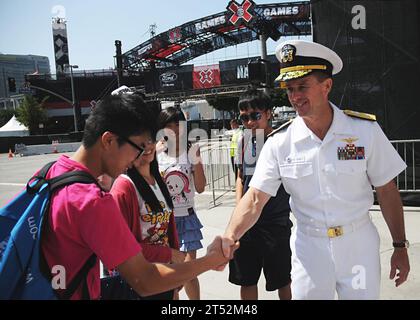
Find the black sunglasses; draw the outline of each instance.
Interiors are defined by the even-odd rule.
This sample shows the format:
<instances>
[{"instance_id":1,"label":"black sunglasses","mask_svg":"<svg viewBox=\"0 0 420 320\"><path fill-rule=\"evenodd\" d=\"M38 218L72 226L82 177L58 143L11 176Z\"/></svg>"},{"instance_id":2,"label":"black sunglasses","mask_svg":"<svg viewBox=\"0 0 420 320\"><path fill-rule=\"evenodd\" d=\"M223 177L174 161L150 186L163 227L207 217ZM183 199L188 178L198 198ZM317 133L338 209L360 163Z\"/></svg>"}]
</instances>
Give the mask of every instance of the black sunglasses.
<instances>
[{"instance_id":1,"label":"black sunglasses","mask_svg":"<svg viewBox=\"0 0 420 320\"><path fill-rule=\"evenodd\" d=\"M139 151L139 152L135 159L133 160L137 160L144 152L145 150L146 149L137 145L129 139L123 136L119 135L118 137L122 140L130 145L135 148L135 149Z\"/></svg>"},{"instance_id":2,"label":"black sunglasses","mask_svg":"<svg viewBox=\"0 0 420 320\"><path fill-rule=\"evenodd\" d=\"M249 114L243 114L239 116L239 120L243 122L244 123L248 122L249 120L256 121L260 120L262 117L262 112L252 112L248 115Z\"/></svg>"}]
</instances>

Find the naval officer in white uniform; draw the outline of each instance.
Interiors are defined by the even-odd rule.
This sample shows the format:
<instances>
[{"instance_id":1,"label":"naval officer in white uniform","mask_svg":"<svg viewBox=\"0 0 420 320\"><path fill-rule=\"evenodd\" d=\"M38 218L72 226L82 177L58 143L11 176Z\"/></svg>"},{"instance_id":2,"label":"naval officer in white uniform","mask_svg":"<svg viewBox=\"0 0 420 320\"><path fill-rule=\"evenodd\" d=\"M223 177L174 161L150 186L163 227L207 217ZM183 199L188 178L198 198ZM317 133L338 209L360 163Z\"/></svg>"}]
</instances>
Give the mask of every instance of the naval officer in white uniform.
<instances>
[{"instance_id":1,"label":"naval officer in white uniform","mask_svg":"<svg viewBox=\"0 0 420 320\"><path fill-rule=\"evenodd\" d=\"M402 203L393 179L407 167L382 131L373 115L349 111L342 111L327 99L332 86L332 75L342 70L342 61L336 53L326 47L316 43L298 40L290 40L278 45L276 55L280 62L280 74L277 80L287 91L289 100L299 115L289 125L279 129L266 142L260 155L250 187L234 211L224 236L223 245L225 256L229 254L230 246L237 240L257 221L263 207L276 192L282 183L291 196L290 205L298 223L291 238L292 258L292 299L334 299L336 292L339 299L378 299L380 290L380 265L378 233L369 216L369 210L374 201L372 185L375 189L381 209L392 236L394 249L391 259L390 279L395 279L396 287L406 281L409 271L409 266Z\"/></svg>"}]
</instances>

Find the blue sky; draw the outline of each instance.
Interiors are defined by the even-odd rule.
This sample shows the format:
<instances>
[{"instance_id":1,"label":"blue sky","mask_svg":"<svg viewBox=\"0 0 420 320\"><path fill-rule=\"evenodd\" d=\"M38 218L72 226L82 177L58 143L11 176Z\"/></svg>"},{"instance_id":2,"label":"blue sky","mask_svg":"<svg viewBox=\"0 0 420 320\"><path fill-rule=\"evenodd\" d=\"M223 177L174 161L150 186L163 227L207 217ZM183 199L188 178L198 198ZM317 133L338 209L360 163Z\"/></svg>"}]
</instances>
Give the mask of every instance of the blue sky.
<instances>
[{"instance_id":1,"label":"blue sky","mask_svg":"<svg viewBox=\"0 0 420 320\"><path fill-rule=\"evenodd\" d=\"M79 69L106 69L114 66L114 59L115 51L114 40L122 40L122 51L126 52L149 38L148 28L151 24L156 23L157 27L157 34L189 21L224 11L229 0L136 0L60 0L0 0L0 52L4 54L30 54L41 55L49 57L52 72L55 72L53 45L52 39L51 18L57 15L57 9L67 20L67 29L69 45L70 63L79 65ZM260 46L259 41L219 50L197 58L189 63L202 64L214 63L220 60L232 59L239 57L255 56L260 54ZM268 53L274 53L276 44L269 39L268 46ZM257 4L284 2L293 2L293 0L287 1L272 1L256 0Z\"/></svg>"}]
</instances>

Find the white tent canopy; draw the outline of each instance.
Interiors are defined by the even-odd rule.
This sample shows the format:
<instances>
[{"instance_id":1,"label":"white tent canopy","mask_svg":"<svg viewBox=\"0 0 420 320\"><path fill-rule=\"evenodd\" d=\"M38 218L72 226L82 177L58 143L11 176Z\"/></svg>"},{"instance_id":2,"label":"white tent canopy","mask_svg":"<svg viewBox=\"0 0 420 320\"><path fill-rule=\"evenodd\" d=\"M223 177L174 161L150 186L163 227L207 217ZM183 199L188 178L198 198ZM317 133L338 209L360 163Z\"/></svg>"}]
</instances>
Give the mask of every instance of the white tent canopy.
<instances>
[{"instance_id":1,"label":"white tent canopy","mask_svg":"<svg viewBox=\"0 0 420 320\"><path fill-rule=\"evenodd\" d=\"M17 120L15 116L13 116L4 126L0 128L0 136L6 137L11 136L28 136L29 134L29 130L22 124Z\"/></svg>"}]
</instances>

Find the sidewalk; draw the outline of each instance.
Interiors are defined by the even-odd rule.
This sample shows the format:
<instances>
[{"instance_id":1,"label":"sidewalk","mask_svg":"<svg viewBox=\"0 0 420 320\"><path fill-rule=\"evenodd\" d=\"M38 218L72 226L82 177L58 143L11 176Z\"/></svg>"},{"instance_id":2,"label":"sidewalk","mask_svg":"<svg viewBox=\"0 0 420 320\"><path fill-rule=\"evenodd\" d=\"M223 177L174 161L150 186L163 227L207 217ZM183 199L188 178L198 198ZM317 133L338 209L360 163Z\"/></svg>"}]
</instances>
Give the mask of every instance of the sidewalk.
<instances>
[{"instance_id":1,"label":"sidewalk","mask_svg":"<svg viewBox=\"0 0 420 320\"><path fill-rule=\"evenodd\" d=\"M378 206L374 206L371 211L373 221L378 229L381 240L381 266L382 272L381 295L381 299L420 299L420 234L419 230L420 222L420 208L410 207L404 207L407 238L410 240L411 246L409 250L409 254L411 269L408 281L398 288L395 288L394 281L389 280L390 262L390 257L393 250L391 246L392 240L388 229L380 211ZM196 204L198 213L203 226L203 234L204 238L203 242L205 247L211 242L216 235L221 235L224 231L234 207L234 193L227 194L220 199L221 204L219 206L209 209L209 204L212 198L210 193L206 193L196 196ZM227 266L223 272L219 272L211 271L203 274L199 277L201 289L201 298L213 300L239 299L239 287L231 284L227 281L229 272ZM260 299L270 300L277 299L277 292L269 292L265 291L265 282L263 274L258 284ZM180 299L187 299L184 289L180 295ZM198 250L198 256L205 254L205 249Z\"/></svg>"}]
</instances>

